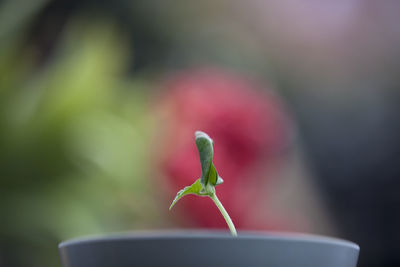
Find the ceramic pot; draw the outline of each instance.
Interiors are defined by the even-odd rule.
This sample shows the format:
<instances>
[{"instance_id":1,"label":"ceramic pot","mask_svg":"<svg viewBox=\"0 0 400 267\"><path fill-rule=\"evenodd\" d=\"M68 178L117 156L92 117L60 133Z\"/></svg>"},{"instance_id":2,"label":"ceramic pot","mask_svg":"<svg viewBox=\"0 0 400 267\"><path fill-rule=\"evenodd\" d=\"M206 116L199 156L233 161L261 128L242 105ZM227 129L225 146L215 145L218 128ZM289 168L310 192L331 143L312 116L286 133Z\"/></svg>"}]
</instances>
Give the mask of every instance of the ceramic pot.
<instances>
[{"instance_id":1,"label":"ceramic pot","mask_svg":"<svg viewBox=\"0 0 400 267\"><path fill-rule=\"evenodd\" d=\"M234 237L227 233L218 232L184 231L182 232L159 232L119 234L100 237L84 238L62 242L59 246L60 255L63 267L99 267L168 266L203 267L207 266L218 267L228 266L249 267L356 267L359 253L359 246L354 243L339 239L319 236L298 234L246 232Z\"/></svg>"}]
</instances>

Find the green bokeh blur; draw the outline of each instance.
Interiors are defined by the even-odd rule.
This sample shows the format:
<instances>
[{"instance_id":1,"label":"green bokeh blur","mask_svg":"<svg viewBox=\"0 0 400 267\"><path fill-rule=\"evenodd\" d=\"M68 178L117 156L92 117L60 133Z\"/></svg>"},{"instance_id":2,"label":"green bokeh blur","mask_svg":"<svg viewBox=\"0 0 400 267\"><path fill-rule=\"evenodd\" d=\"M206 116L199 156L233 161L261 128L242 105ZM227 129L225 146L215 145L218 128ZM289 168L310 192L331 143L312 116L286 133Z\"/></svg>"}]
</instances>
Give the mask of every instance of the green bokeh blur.
<instances>
[{"instance_id":1,"label":"green bokeh blur","mask_svg":"<svg viewBox=\"0 0 400 267\"><path fill-rule=\"evenodd\" d=\"M25 266L59 266L57 244L61 240L77 236L155 227L159 221L154 202L155 196L148 178L151 161L148 149L154 126L154 120L149 110L148 99L149 84L142 79L127 76L129 50L126 42L113 24L103 20L91 21L79 17L68 22L48 61L39 67L34 49L23 43L23 30L2 35L0 54L0 265ZM22 27L15 24L9 26Z\"/></svg>"}]
</instances>

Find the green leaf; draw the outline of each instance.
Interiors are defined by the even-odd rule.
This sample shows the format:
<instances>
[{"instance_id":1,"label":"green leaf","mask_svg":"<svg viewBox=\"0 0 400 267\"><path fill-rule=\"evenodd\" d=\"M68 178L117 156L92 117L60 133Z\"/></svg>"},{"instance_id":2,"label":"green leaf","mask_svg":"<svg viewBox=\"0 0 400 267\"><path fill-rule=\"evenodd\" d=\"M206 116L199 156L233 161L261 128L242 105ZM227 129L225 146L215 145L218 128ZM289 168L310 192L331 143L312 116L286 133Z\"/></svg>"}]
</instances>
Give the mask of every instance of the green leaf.
<instances>
[{"instance_id":1,"label":"green leaf","mask_svg":"<svg viewBox=\"0 0 400 267\"><path fill-rule=\"evenodd\" d=\"M195 141L199 152L201 167L202 174L200 179L202 183L205 187L208 184L210 176L210 171L214 171L216 172L215 168L216 167L212 168L213 150L213 142L211 138L205 133L200 131L196 131L195 134Z\"/></svg>"},{"instance_id":2,"label":"green leaf","mask_svg":"<svg viewBox=\"0 0 400 267\"><path fill-rule=\"evenodd\" d=\"M199 177L191 186L187 186L183 189L178 192L175 198L169 208L171 210L174 205L175 205L177 201L186 195L190 194L194 194L202 196L207 194L203 193L202 194L203 185L201 184L201 180Z\"/></svg>"},{"instance_id":3,"label":"green leaf","mask_svg":"<svg viewBox=\"0 0 400 267\"><path fill-rule=\"evenodd\" d=\"M218 178L218 176L217 172L213 163L211 163L211 166L208 177L208 183L209 183L215 186Z\"/></svg>"}]
</instances>

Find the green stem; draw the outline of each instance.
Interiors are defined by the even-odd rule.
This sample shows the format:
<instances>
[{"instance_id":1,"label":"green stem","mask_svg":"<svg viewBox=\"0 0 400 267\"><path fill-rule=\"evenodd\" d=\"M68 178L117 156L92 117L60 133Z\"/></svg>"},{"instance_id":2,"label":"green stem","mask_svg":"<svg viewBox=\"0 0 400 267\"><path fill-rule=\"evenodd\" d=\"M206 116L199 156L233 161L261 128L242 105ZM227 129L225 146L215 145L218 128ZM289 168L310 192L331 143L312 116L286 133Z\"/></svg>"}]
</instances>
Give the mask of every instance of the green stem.
<instances>
[{"instance_id":1,"label":"green stem","mask_svg":"<svg viewBox=\"0 0 400 267\"><path fill-rule=\"evenodd\" d=\"M233 236L237 236L237 233L234 225L230 217L220 201L219 200L215 193L211 193L213 194L210 194L210 197L214 202L220 211L224 218L229 228L231 233Z\"/></svg>"}]
</instances>

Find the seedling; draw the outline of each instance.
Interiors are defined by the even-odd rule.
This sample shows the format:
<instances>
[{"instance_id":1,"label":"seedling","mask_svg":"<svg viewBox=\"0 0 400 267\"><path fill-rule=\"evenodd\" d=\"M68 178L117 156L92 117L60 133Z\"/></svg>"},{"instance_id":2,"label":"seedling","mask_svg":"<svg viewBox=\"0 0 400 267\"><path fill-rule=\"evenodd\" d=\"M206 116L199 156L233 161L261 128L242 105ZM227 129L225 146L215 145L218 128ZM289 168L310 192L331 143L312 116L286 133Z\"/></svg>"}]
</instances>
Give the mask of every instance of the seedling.
<instances>
[{"instance_id":1,"label":"seedling","mask_svg":"<svg viewBox=\"0 0 400 267\"><path fill-rule=\"evenodd\" d=\"M220 201L219 200L216 194L215 186L219 185L223 183L223 179L219 176L213 163L213 141L206 133L199 131L195 131L195 142L200 155L201 171L201 177L196 180L193 184L184 188L178 192L169 209L171 210L173 206L177 203L177 201L186 195L192 194L205 197L210 197L214 202L220 211L226 222L229 228L232 235L237 237L237 233L234 225L230 217Z\"/></svg>"}]
</instances>

